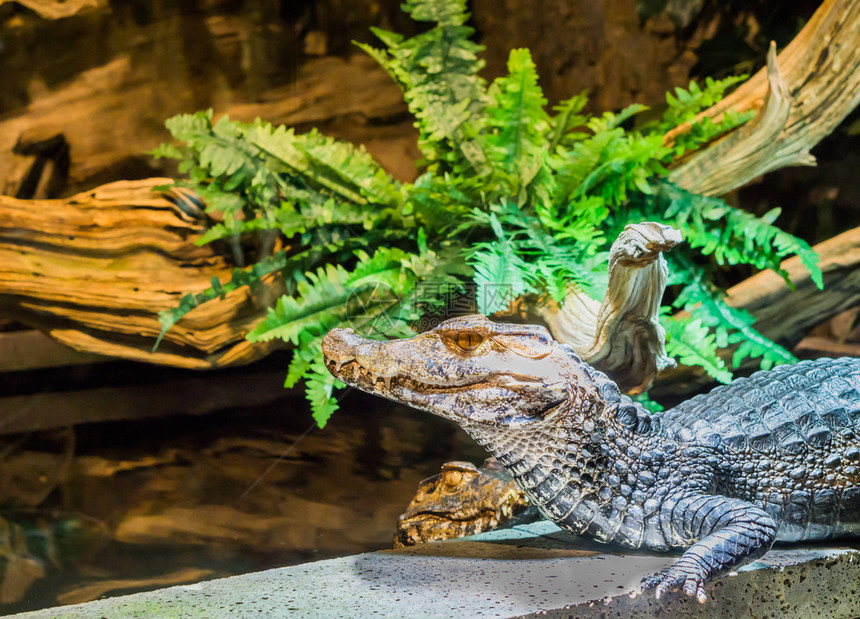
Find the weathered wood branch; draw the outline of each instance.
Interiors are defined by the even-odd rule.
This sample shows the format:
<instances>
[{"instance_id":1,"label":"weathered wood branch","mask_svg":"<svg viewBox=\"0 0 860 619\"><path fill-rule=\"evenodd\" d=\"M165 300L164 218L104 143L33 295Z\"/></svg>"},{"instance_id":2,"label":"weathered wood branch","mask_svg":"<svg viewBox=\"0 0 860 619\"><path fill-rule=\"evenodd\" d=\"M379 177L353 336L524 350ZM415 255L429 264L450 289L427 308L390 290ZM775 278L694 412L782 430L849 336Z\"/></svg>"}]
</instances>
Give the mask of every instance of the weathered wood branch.
<instances>
[{"instance_id":1,"label":"weathered wood branch","mask_svg":"<svg viewBox=\"0 0 860 619\"><path fill-rule=\"evenodd\" d=\"M274 279L252 295L246 288L192 310L181 323L170 329L157 352L150 352L160 329L157 313L177 306L183 295L208 288L213 277L228 280L233 266L213 245L198 247L193 242L205 229L202 213L188 212L151 190L170 179L150 179L143 181L113 183L64 200L32 201L0 196L0 314L44 331L60 342L82 351L190 368L207 368L246 363L265 355L272 346L250 344L243 336L261 317L280 288Z\"/></svg>"},{"instance_id":2,"label":"weathered wood branch","mask_svg":"<svg viewBox=\"0 0 860 619\"><path fill-rule=\"evenodd\" d=\"M165 117L213 106L217 115L228 114L232 119L250 121L259 116L275 124L286 124L304 129L315 126L335 137L365 144L366 148L398 178L408 179L414 176L414 160L418 155L414 127L402 115L406 108L399 90L382 68L366 55L357 53L347 58L330 57L309 59L298 71L293 83L268 90L250 101L243 101L239 93L229 92L218 99L191 100L190 85L175 82L176 74L194 74L190 67L180 67L163 74L153 66L139 66L126 55L120 55L108 63L88 69L26 106L4 114L0 121L0 193L20 197L59 197L60 193L21 192L36 159L33 154L21 152L21 145L36 144L61 136L72 152L63 174L64 192L82 191L118 178L170 175L170 165L142 154L170 138L163 126ZM113 127L110 139L105 138L104 127ZM161 64L175 62L172 58L164 57ZM153 97L153 92L171 95Z\"/></svg>"},{"instance_id":3,"label":"weathered wood branch","mask_svg":"<svg viewBox=\"0 0 860 619\"><path fill-rule=\"evenodd\" d=\"M815 160L809 151L836 127L860 102L860 0L825 0L807 24L778 57L772 43L767 65L729 96L700 115L716 118L731 109L738 111L755 110L759 113L753 121L734 130L731 134L679 164L670 175L670 179L686 189L708 195L722 195L770 171L791 165L814 165ZM688 127L682 126L665 137L669 141Z\"/></svg>"},{"instance_id":4,"label":"weathered wood branch","mask_svg":"<svg viewBox=\"0 0 860 619\"><path fill-rule=\"evenodd\" d=\"M69 1L59 0L0 0L0 5L9 2L13 2L29 9L36 13L45 20L57 20L75 15L83 11L101 8L108 4L106 0L73 0Z\"/></svg>"},{"instance_id":5,"label":"weathered wood branch","mask_svg":"<svg viewBox=\"0 0 860 619\"><path fill-rule=\"evenodd\" d=\"M646 389L656 374L675 363L664 353L665 336L657 318L667 278L667 266L662 254L681 242L680 233L671 227L655 223L647 222L627 226L610 248L608 289L601 304L579 291L574 291L561 307L551 303L535 308L535 312L549 327L556 339L571 345L585 360L611 375L626 392L637 393Z\"/></svg>"}]
</instances>

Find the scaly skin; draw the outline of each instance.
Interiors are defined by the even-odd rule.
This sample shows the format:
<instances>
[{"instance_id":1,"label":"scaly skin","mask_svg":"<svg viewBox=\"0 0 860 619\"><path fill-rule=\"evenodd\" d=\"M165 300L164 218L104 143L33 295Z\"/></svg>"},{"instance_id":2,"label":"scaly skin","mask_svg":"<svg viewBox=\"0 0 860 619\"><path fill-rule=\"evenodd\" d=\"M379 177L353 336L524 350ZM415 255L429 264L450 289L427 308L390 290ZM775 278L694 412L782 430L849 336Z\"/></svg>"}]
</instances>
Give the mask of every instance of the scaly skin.
<instances>
[{"instance_id":1,"label":"scaly skin","mask_svg":"<svg viewBox=\"0 0 860 619\"><path fill-rule=\"evenodd\" d=\"M554 341L543 327L493 323L480 315L450 319L431 331L409 339L386 342L366 340L345 329L332 330L322 342L328 370L349 385L454 420L501 462L541 512L566 530L630 547L664 551L676 546L688 549L674 565L643 580L643 587L661 595L676 588L705 602L704 584L765 554L774 542L821 539L860 534L860 432L860 359L818 360L761 372L690 400L667 412L652 414L620 393L615 383L580 360L570 348Z\"/></svg>"}]
</instances>

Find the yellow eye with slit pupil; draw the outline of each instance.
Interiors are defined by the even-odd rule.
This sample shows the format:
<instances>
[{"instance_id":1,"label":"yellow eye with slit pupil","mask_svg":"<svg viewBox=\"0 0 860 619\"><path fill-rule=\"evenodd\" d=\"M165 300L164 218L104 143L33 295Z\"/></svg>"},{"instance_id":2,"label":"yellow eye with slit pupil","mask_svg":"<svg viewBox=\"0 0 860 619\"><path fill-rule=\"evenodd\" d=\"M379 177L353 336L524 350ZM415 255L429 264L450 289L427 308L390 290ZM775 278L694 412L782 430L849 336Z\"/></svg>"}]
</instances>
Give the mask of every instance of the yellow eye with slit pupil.
<instances>
[{"instance_id":1,"label":"yellow eye with slit pupil","mask_svg":"<svg viewBox=\"0 0 860 619\"><path fill-rule=\"evenodd\" d=\"M473 331L462 331L456 334L455 343L462 349L466 351L474 351L483 341L483 336Z\"/></svg>"}]
</instances>

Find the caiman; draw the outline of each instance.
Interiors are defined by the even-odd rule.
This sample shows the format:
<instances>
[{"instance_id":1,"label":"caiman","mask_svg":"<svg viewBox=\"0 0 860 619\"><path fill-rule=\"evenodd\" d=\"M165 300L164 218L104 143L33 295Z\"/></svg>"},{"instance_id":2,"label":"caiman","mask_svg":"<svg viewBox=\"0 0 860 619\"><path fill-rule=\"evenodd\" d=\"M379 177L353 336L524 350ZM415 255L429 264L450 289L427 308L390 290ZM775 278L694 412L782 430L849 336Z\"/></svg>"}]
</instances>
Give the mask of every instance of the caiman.
<instances>
[{"instance_id":1,"label":"caiman","mask_svg":"<svg viewBox=\"0 0 860 619\"><path fill-rule=\"evenodd\" d=\"M471 535L503 526L511 526L525 522L528 518L529 502L522 490L515 484L497 460L489 457L479 468L468 462L448 462L442 465L440 473L422 481L416 494L403 514L399 517L394 542L394 548Z\"/></svg>"},{"instance_id":2,"label":"caiman","mask_svg":"<svg viewBox=\"0 0 860 619\"><path fill-rule=\"evenodd\" d=\"M387 341L366 340L346 328L329 331L322 344L327 369L348 385L454 420L500 461L544 516L571 532L628 547L664 551L674 547L688 548L673 565L642 580L643 589L655 590L656 598L676 588L704 603L706 583L765 554L775 541L819 540L860 534L860 359L820 359L758 372L654 415L619 391L617 384L582 361L572 349L553 340L545 327L494 323L480 315L449 319L434 329L407 339Z\"/></svg>"}]
</instances>

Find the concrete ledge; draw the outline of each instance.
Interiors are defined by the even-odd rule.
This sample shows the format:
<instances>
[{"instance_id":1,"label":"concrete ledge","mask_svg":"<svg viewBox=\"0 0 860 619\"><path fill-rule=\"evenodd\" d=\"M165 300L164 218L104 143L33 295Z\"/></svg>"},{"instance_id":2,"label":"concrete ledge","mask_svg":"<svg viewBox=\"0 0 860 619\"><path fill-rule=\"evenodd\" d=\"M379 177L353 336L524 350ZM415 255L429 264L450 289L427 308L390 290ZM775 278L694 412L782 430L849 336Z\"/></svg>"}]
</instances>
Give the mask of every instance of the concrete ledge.
<instances>
[{"instance_id":1,"label":"concrete ledge","mask_svg":"<svg viewBox=\"0 0 860 619\"><path fill-rule=\"evenodd\" d=\"M860 600L860 550L848 547L781 548L707 587L709 600L704 606L678 593L656 602L651 595L636 595L641 576L669 565L677 557L669 555L606 553L607 548L566 534L547 521L469 538L393 551L381 551L87 603L16 615L22 618L109 618L154 617L215 619L225 617L408 617L412 618L463 617L742 617L857 617Z\"/></svg>"}]
</instances>

